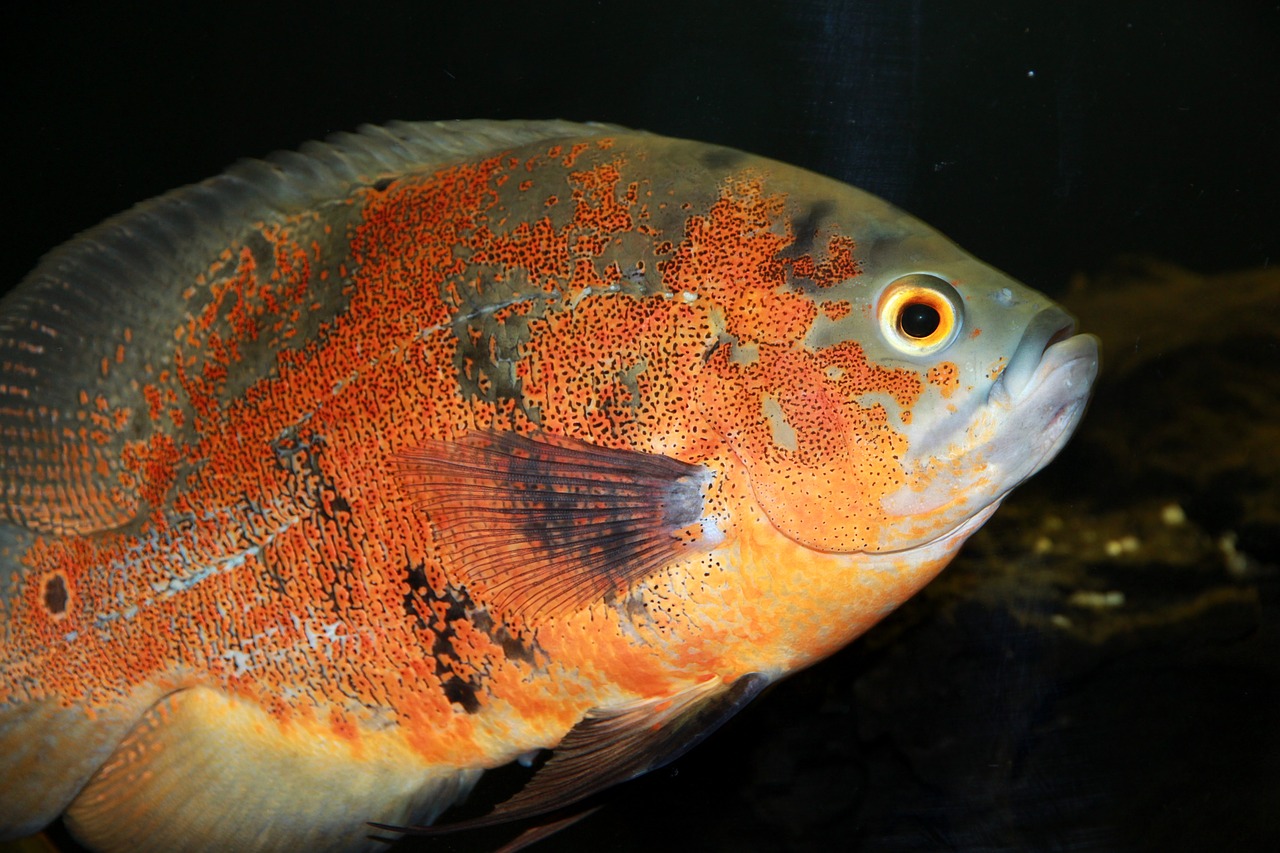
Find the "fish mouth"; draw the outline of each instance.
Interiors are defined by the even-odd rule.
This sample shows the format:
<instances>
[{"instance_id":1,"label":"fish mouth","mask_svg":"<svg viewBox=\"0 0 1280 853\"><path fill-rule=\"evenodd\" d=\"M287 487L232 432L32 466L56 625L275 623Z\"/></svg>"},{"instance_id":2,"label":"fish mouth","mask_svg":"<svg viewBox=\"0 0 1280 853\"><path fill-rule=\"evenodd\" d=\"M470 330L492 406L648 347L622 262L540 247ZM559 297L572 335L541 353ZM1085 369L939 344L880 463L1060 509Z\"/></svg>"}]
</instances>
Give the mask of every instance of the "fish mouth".
<instances>
[{"instance_id":1,"label":"fish mouth","mask_svg":"<svg viewBox=\"0 0 1280 853\"><path fill-rule=\"evenodd\" d=\"M1041 310L1027 326L1006 367L991 388L989 401L997 405L1017 405L1037 386L1042 385L1047 373L1051 372L1063 362L1063 356L1070 358L1087 358L1087 343L1082 341L1067 350L1050 353L1053 349L1078 337L1093 340L1095 371L1096 367L1097 339L1087 335L1074 336L1075 320L1061 308L1054 306Z\"/></svg>"},{"instance_id":2,"label":"fish mouth","mask_svg":"<svg viewBox=\"0 0 1280 853\"><path fill-rule=\"evenodd\" d=\"M1062 309L1050 308L1042 312L1032 321L1015 351L1008 367L991 387L988 400L991 407L1005 412L1001 435L989 449L991 456L1019 472L1010 488L1048 463L1066 443L1083 414L1100 366L1100 341L1095 335L1074 333L1075 323ZM1016 463L1012 457L1020 454L1023 458Z\"/></svg>"},{"instance_id":3,"label":"fish mouth","mask_svg":"<svg viewBox=\"0 0 1280 853\"><path fill-rule=\"evenodd\" d=\"M992 403L1019 406L1028 403L1034 396L1050 394L1060 396L1066 401L1087 398L1098 372L1100 360L1100 341L1092 334L1071 334L1071 329L1064 329L1050 338L1036 363L1025 377L1014 376L1006 383L1004 374L992 387L990 398Z\"/></svg>"}]
</instances>

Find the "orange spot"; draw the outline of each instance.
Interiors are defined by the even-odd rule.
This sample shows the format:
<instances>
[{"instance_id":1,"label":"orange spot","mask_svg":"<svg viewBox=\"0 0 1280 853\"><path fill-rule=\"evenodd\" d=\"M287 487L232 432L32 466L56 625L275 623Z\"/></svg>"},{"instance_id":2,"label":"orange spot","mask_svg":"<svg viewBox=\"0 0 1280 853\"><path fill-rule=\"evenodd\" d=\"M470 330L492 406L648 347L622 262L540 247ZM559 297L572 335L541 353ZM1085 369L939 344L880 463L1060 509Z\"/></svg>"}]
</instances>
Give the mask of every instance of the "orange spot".
<instances>
[{"instance_id":1,"label":"orange spot","mask_svg":"<svg viewBox=\"0 0 1280 853\"><path fill-rule=\"evenodd\" d=\"M953 362L942 362L930 368L926 376L928 382L937 387L944 398L949 398L959 387L959 369Z\"/></svg>"},{"instance_id":2,"label":"orange spot","mask_svg":"<svg viewBox=\"0 0 1280 853\"><path fill-rule=\"evenodd\" d=\"M590 148L590 143L580 142L582 143L575 143L564 157L561 162L564 167L569 168L573 167L577 159L582 153Z\"/></svg>"}]
</instances>

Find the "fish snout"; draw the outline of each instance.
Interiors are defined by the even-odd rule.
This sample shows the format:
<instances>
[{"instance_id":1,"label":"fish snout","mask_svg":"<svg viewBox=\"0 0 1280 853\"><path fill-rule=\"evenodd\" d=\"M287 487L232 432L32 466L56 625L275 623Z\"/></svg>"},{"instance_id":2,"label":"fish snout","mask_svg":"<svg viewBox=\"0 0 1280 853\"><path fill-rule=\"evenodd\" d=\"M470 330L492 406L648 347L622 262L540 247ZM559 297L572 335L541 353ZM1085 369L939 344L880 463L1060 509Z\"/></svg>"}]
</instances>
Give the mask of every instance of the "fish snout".
<instances>
[{"instance_id":1,"label":"fish snout","mask_svg":"<svg viewBox=\"0 0 1280 853\"><path fill-rule=\"evenodd\" d=\"M1036 383L1032 381L1048 361L1083 361L1092 360L1092 370L1088 378L1089 383L1096 373L1098 340L1090 335L1075 335L1076 320L1056 305L1044 309L1034 316L1027 326L1006 367L992 387L990 394L990 402L1008 405L1018 403L1027 396ZM1071 344L1054 353L1065 358L1049 360L1046 356L1051 348L1067 342Z\"/></svg>"}]
</instances>

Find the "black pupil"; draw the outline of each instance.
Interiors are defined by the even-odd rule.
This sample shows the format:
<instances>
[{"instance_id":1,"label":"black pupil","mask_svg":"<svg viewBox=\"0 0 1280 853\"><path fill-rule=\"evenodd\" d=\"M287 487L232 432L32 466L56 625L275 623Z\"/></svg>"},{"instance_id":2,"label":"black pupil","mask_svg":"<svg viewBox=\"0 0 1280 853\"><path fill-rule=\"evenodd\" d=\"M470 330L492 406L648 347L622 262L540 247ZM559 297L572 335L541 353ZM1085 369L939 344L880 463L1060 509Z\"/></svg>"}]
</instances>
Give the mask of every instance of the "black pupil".
<instances>
[{"instance_id":1,"label":"black pupil","mask_svg":"<svg viewBox=\"0 0 1280 853\"><path fill-rule=\"evenodd\" d=\"M941 322L940 313L930 305L922 303L911 303L904 307L901 313L899 323L901 331L909 337L920 339L927 338L937 330Z\"/></svg>"}]
</instances>

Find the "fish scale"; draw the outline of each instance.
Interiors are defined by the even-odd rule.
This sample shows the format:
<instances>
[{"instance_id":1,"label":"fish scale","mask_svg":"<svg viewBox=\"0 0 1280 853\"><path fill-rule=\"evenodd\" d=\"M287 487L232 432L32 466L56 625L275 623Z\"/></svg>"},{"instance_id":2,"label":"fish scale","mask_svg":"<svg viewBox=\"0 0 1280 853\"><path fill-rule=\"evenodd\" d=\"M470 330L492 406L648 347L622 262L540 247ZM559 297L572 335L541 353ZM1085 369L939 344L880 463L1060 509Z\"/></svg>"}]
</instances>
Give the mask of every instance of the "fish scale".
<instances>
[{"instance_id":1,"label":"fish scale","mask_svg":"<svg viewBox=\"0 0 1280 853\"><path fill-rule=\"evenodd\" d=\"M699 740L769 683L844 646L934 576L1011 489L1055 454L1080 418L1097 361L1096 344L1048 302L879 200L828 179L739 152L595 124L461 122L366 128L147 202L56 250L0 306L0 769L0 835L33 831L64 811L73 833L97 849L368 849L369 822L401 828L429 823L470 789L481 772L545 748L553 752L525 789L470 825L533 816L670 760ZM900 300L938 315L937 339L917 340L885 316ZM54 732L41 752L22 745L36 731Z\"/></svg>"}]
</instances>

